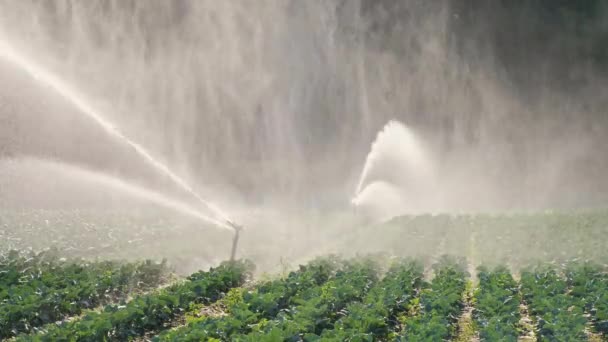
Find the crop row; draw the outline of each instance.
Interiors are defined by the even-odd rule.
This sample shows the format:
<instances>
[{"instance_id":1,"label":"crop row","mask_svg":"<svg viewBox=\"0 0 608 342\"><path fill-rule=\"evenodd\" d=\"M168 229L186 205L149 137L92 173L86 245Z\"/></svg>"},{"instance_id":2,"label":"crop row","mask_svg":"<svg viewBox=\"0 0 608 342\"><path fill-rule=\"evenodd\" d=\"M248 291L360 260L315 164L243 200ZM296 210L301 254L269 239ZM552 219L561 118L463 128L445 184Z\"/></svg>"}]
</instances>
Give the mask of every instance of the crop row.
<instances>
[{"instance_id":1,"label":"crop row","mask_svg":"<svg viewBox=\"0 0 608 342\"><path fill-rule=\"evenodd\" d=\"M404 330L399 340L406 341L439 341L446 340L454 336L456 328L455 324L461 314L464 304L462 300L462 295L466 288L468 274L466 272L464 267L461 263L445 258L434 266L435 272L435 276L431 284L422 291L419 304L420 306L418 314L411 317L406 318L404 324Z\"/></svg>"},{"instance_id":2,"label":"crop row","mask_svg":"<svg viewBox=\"0 0 608 342\"><path fill-rule=\"evenodd\" d=\"M402 260L393 264L382 280L373 287L361 302L355 302L348 305L345 311L345 316L339 319L334 325L333 329L326 329L321 336L322 340L342 341L355 339L363 341L386 340L390 337L395 337L395 331L398 327L398 316L406 313L417 296L423 284L423 264L411 261Z\"/></svg>"},{"instance_id":3,"label":"crop row","mask_svg":"<svg viewBox=\"0 0 608 342\"><path fill-rule=\"evenodd\" d=\"M254 286L242 287L249 278L254 265L247 261L229 262L207 272L196 272L186 280L149 294L136 296L131 301L108 305L100 312L91 311L69 322L47 325L36 334L18 336L17 341L125 341L144 336L155 341L372 341L376 340L427 341L451 340L457 337L458 320L465 307L463 293L468 293L469 277L462 262L457 259L443 258L433 266L433 278L429 281L422 280L424 268L420 262L409 259L394 259L386 272L381 271L386 259L368 257L345 260L334 257L325 257L314 260L283 277L259 282ZM587 263L570 263L559 266L547 264L525 269L521 273L521 282L517 282L506 267L478 267L479 284L472 297L473 326L481 341L517 341L520 336L520 304L522 300L528 305L528 311L535 322L536 334L540 341L575 341L587 339L590 333L608 334L608 275L604 266ZM95 263L87 266L79 265L83 270L76 272L71 263L58 270L71 281L81 273L103 273L100 268L105 263ZM206 305L200 318L187 318L188 324L169 330L189 311L201 308L195 304ZM27 273L26 263L14 263ZM19 280L14 286L25 286ZM0 311L9 307L3 304Z\"/></svg>"},{"instance_id":4,"label":"crop row","mask_svg":"<svg viewBox=\"0 0 608 342\"><path fill-rule=\"evenodd\" d=\"M358 335L372 337L383 336L387 337L396 325L396 316L406 310L422 285L422 264L410 261L401 261L394 264L383 279L377 282L379 265L373 260L368 258L340 261L334 258L324 258L315 261L306 267L301 266L299 271L290 273L287 278L266 282L253 291L244 293L241 299L231 304L227 309L229 315L220 317L207 317L202 320L174 330L166 332L157 337L157 341L194 341L214 339L228 341L326 340L341 340L346 336Z\"/></svg>"},{"instance_id":5,"label":"crop row","mask_svg":"<svg viewBox=\"0 0 608 342\"><path fill-rule=\"evenodd\" d=\"M89 309L116 299L125 298L131 293L157 287L163 280L167 271L165 263L158 264L148 261L140 263L121 263L108 261L89 263L82 261L66 261L57 259L46 253L23 255L16 252L11 252L1 258L0 267L0 338L5 338L33 331L42 326L72 316L80 314L84 309Z\"/></svg>"},{"instance_id":6,"label":"crop row","mask_svg":"<svg viewBox=\"0 0 608 342\"><path fill-rule=\"evenodd\" d=\"M67 260L58 256L58 251L52 249L37 253L30 252L24 253L12 250L0 255L0 290L7 290L12 287L45 279L51 276L59 277L70 271L70 267L79 266L83 268L108 268L112 271L121 270L116 274L115 283L142 289L148 289L157 287L161 281L165 281L169 271L165 260L159 263L148 260L130 263L105 261L101 262L92 262L80 259Z\"/></svg>"},{"instance_id":7,"label":"crop row","mask_svg":"<svg viewBox=\"0 0 608 342\"><path fill-rule=\"evenodd\" d=\"M575 297L568 295L568 285L565 279L561 277L555 268L546 266L540 266L533 269L525 270L521 276L521 288L524 299L528 304L530 312L536 317L538 328L538 336L541 341L580 341L586 338L585 330L587 321L583 311Z\"/></svg>"},{"instance_id":8,"label":"crop row","mask_svg":"<svg viewBox=\"0 0 608 342\"><path fill-rule=\"evenodd\" d=\"M340 266L340 262L334 258L323 258L311 262L305 266L300 266L299 270L290 273L286 278L263 282L254 290L250 292L240 292L236 299L232 299L227 308L229 315L220 317L206 317L202 320L192 322L186 326L162 334L155 340L168 341L180 340L187 341L194 341L214 339L229 340L236 335L244 335L273 319L281 312L292 306L294 302L302 300L311 288L317 288L333 277Z\"/></svg>"},{"instance_id":9,"label":"crop row","mask_svg":"<svg viewBox=\"0 0 608 342\"><path fill-rule=\"evenodd\" d=\"M572 264L566 270L566 276L568 285L570 289L569 295L573 297L578 302L577 306L584 309L585 312L589 314L596 332L600 333L607 337L608 333L608 273L600 266L596 264L586 263L581 264Z\"/></svg>"},{"instance_id":10,"label":"crop row","mask_svg":"<svg viewBox=\"0 0 608 342\"><path fill-rule=\"evenodd\" d=\"M484 341L510 341L517 342L519 335L518 324L521 318L519 311L520 302L518 285L511 274L508 268L501 266L491 271L485 267L478 268L479 287L474 296L475 300L475 306L474 317L477 324L480 338Z\"/></svg>"},{"instance_id":11,"label":"crop row","mask_svg":"<svg viewBox=\"0 0 608 342\"><path fill-rule=\"evenodd\" d=\"M362 300L365 295L378 279L378 265L371 259L364 258L347 261L334 277L321 286L311 288L303 292L293 303L289 308L279 313L276 319L268 322L249 334L245 335L238 335L233 337L233 341L248 341L307 340L319 335L327 329L331 329L336 321L345 314L345 309L348 304Z\"/></svg>"},{"instance_id":12,"label":"crop row","mask_svg":"<svg viewBox=\"0 0 608 342\"><path fill-rule=\"evenodd\" d=\"M184 311L193 303L210 303L216 301L232 288L241 286L248 279L253 266L248 262L228 262L206 272L199 272L192 275L185 282L173 285L156 293L137 297L127 303L118 305L109 305L101 312L90 312L80 319L50 327L45 331L36 335L20 336L19 341L125 341L144 334L150 331L158 331L165 328L165 324L169 322Z\"/></svg>"}]
</instances>

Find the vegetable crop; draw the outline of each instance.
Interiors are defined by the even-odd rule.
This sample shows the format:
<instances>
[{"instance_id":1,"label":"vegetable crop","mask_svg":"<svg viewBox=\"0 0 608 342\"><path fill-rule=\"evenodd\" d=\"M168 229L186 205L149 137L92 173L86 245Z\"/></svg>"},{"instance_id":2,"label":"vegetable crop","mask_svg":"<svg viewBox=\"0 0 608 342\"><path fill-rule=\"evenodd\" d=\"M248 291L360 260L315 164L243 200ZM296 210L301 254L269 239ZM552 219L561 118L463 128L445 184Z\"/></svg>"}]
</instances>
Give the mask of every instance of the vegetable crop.
<instances>
[{"instance_id":1,"label":"vegetable crop","mask_svg":"<svg viewBox=\"0 0 608 342\"><path fill-rule=\"evenodd\" d=\"M523 269L520 282L516 281L507 267L478 267L478 285L469 276L461 259L445 257L433 265L416 260L361 257L346 260L335 257L321 257L283 276L249 283L253 267L249 261L226 262L206 272L198 272L170 286L144 294L133 294L156 286L154 279L162 278L162 264L146 263L125 264L109 262L81 263L55 260L48 255L34 256L40 260L31 260L29 255L13 254L9 259L7 253L0 266L6 275L0 295L5 300L0 307L0 313L26 312L57 298L44 296L30 302L9 303L6 298L17 301L16 289L24 290L35 284L45 284L47 293L95 294L104 307L81 302L62 300L76 314L65 313L61 322L52 322L28 329L8 313L0 317L1 324L12 324L23 332L16 337L16 341L125 341L142 339L160 341L441 341L477 335L481 341L515 341L533 334L541 341L585 341L593 336L605 338L608 306L608 273L605 265L589 262L545 263ZM519 308L526 304L533 326L522 320ZM20 331L2 331L9 337ZM430 279L422 277L432 271Z\"/></svg>"},{"instance_id":2,"label":"vegetable crop","mask_svg":"<svg viewBox=\"0 0 608 342\"><path fill-rule=\"evenodd\" d=\"M536 318L538 326L538 333L540 341L578 341L585 340L586 336L585 331L587 321L579 301L574 297L568 294L568 285L565 279L560 276L555 268L548 266L542 266L522 272L521 278L522 288L522 292L531 312Z\"/></svg>"},{"instance_id":3,"label":"vegetable crop","mask_svg":"<svg viewBox=\"0 0 608 342\"><path fill-rule=\"evenodd\" d=\"M159 336L156 340L169 341L179 340L190 341L207 340L211 338L226 340L230 340L234 334L245 334L251 332L252 327L268 320L273 319L282 311L286 309L311 288L319 287L333 277L339 265L339 261L334 258L323 258L312 262L305 266L300 266L299 270L291 273L284 279L280 279L264 282L258 286L256 290L243 293L241 298L228 308L230 315L216 318L208 317L200 321L195 322L176 330L169 331Z\"/></svg>"},{"instance_id":4,"label":"vegetable crop","mask_svg":"<svg viewBox=\"0 0 608 342\"><path fill-rule=\"evenodd\" d=\"M171 286L156 293L140 296L125 304L107 306L103 312L90 312L81 319L50 328L44 333L31 336L24 336L19 340L46 341L125 341L138 336L142 336L146 331L156 331L164 328L164 324L168 322L187 308L193 303L211 303L221 298L226 292L232 288L240 286L247 280L253 267L251 263L243 261L227 262L207 272L199 272L190 276L186 282Z\"/></svg>"},{"instance_id":5,"label":"vegetable crop","mask_svg":"<svg viewBox=\"0 0 608 342\"><path fill-rule=\"evenodd\" d=\"M323 340L332 340L336 341L349 340L372 341L376 339L386 340L397 325L397 316L407 311L411 301L416 297L422 285L423 265L414 261L400 260L393 265L382 280L374 286L361 302L356 302L348 305L345 310L345 316L339 319L334 325L333 329L325 329L321 336Z\"/></svg>"},{"instance_id":6,"label":"vegetable crop","mask_svg":"<svg viewBox=\"0 0 608 342\"><path fill-rule=\"evenodd\" d=\"M348 260L334 277L322 285L309 288L293 300L290 307L280 312L276 319L259 326L258 330L246 335L233 336L232 341L295 341L303 339L310 339L321 334L326 329L333 327L334 322L345 315L344 309L351 303L361 301L365 295L378 279L377 271L379 266L370 258Z\"/></svg>"},{"instance_id":7,"label":"vegetable crop","mask_svg":"<svg viewBox=\"0 0 608 342\"><path fill-rule=\"evenodd\" d=\"M589 314L596 331L608 336L608 273L599 265L587 262L588 263L573 263L568 266L566 270L567 282L571 290L570 295L579 302L577 306L583 308L585 312Z\"/></svg>"},{"instance_id":8,"label":"vegetable crop","mask_svg":"<svg viewBox=\"0 0 608 342\"><path fill-rule=\"evenodd\" d=\"M467 274L464 269L464 266L452 260L443 258L439 264L435 266L435 277L430 286L422 292L420 300L420 313L417 315L406 320L405 325L404 332L401 338L402 341L438 341L445 340L453 336L455 331L455 324L464 306L462 299L462 293L465 291Z\"/></svg>"},{"instance_id":9,"label":"vegetable crop","mask_svg":"<svg viewBox=\"0 0 608 342\"><path fill-rule=\"evenodd\" d=\"M66 317L80 314L83 310L95 307L101 304L127 297L132 292L154 288L161 283L167 270L164 263L158 264L148 261L141 263L95 262L91 263L82 261L61 261L46 253L22 255L11 251L2 261L2 274L0 281L0 339L31 331L46 324L53 323Z\"/></svg>"},{"instance_id":10,"label":"vegetable crop","mask_svg":"<svg viewBox=\"0 0 608 342\"><path fill-rule=\"evenodd\" d=\"M491 271L485 267L478 268L479 288L475 294L475 306L474 317L479 329L480 339L484 341L517 341L519 334L517 325L521 317L519 313L519 307L520 301L518 293L518 284L513 278L508 268L501 266Z\"/></svg>"}]
</instances>

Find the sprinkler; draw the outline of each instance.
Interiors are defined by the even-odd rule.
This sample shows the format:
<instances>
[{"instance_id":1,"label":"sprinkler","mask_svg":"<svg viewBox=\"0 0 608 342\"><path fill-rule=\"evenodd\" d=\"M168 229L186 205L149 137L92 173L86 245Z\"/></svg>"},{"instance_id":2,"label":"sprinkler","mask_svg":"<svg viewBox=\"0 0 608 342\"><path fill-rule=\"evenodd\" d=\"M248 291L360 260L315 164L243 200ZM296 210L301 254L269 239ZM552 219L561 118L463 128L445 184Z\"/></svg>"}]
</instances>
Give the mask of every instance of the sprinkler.
<instances>
[{"instance_id":1,"label":"sprinkler","mask_svg":"<svg viewBox=\"0 0 608 342\"><path fill-rule=\"evenodd\" d=\"M243 226L237 224L229 220L226 220L227 224L234 229L235 233L233 240L231 254L230 260L231 262L235 260L237 246L238 244L239 236L240 232L243 228Z\"/></svg>"}]
</instances>

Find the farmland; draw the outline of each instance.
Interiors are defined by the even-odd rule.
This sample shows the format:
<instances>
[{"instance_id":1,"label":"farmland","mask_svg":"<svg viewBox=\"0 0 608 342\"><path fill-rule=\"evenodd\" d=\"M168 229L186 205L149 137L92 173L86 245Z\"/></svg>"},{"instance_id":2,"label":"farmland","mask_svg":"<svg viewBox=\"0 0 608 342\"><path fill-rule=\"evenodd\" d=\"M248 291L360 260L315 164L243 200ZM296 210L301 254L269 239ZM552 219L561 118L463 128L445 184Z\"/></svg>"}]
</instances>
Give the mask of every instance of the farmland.
<instances>
[{"instance_id":1,"label":"farmland","mask_svg":"<svg viewBox=\"0 0 608 342\"><path fill-rule=\"evenodd\" d=\"M445 342L533 342L608 341L608 0L569 1L445 0L164 0L0 0L0 177L0 342L161 342L184 341L237 342Z\"/></svg>"},{"instance_id":2,"label":"farmland","mask_svg":"<svg viewBox=\"0 0 608 342\"><path fill-rule=\"evenodd\" d=\"M377 340L402 341L476 340L489 341L603 341L608 333L608 268L603 243L608 236L608 215L602 211L498 215L424 216L400 217L382 225L352 228L350 236L337 229L325 233L324 237L345 235L343 239L327 244L301 262L266 272L247 259L217 263L210 269L176 276L167 262L128 260L106 261L99 256L87 257L60 249L50 249L42 252L5 250L0 261L0 330L3 338L13 338L19 341L124 341L129 340L176 341L373 341Z\"/></svg>"}]
</instances>

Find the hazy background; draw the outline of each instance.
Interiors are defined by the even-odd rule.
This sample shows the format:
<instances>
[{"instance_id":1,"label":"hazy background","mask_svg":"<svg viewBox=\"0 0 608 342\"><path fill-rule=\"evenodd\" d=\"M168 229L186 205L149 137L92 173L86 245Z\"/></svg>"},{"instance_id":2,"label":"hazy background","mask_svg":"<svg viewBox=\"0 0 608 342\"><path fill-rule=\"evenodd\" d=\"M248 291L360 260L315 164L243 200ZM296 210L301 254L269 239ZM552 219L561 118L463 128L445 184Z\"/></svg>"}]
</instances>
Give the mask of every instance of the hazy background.
<instances>
[{"instance_id":1,"label":"hazy background","mask_svg":"<svg viewBox=\"0 0 608 342\"><path fill-rule=\"evenodd\" d=\"M601 1L571 2L539 1L369 1L227 1L22 1L0 0L1 38L78 89L127 135L145 146L204 191L208 186L253 203L264 203L280 196L318 207L339 200L353 188L374 135L390 117L400 119L434 144L436 156L452 171L471 175L470 183L482 179L497 193L496 205L575 205L604 201L608 192L606 177L608 115L606 82L608 22L606 5ZM95 139L101 132L47 94L24 81L14 82L11 66L2 65L3 84L2 143L4 154L35 153L61 145L52 155L106 167L121 168L131 156L120 157L120 147Z\"/></svg>"},{"instance_id":2,"label":"hazy background","mask_svg":"<svg viewBox=\"0 0 608 342\"><path fill-rule=\"evenodd\" d=\"M307 216L308 226L335 209L346 209L374 137L389 119L396 118L406 124L430 146L429 156L440 165L438 177L449 199L439 210L486 210L603 207L608 201L608 5L604 1L360 0L261 0L257 1L175 0L0 0L0 40L75 88L124 134L146 147L205 196L214 199L245 222L255 220L254 210L280 211L284 218L279 225L289 226ZM177 192L169 180L149 168L137 155L35 80L0 57L0 154L3 159L33 156L84 166L166 193ZM16 171L4 178L2 207L56 208L59 196L74 198L73 193L50 189L47 195L27 190L25 173ZM72 206L88 203L79 199Z\"/></svg>"}]
</instances>

